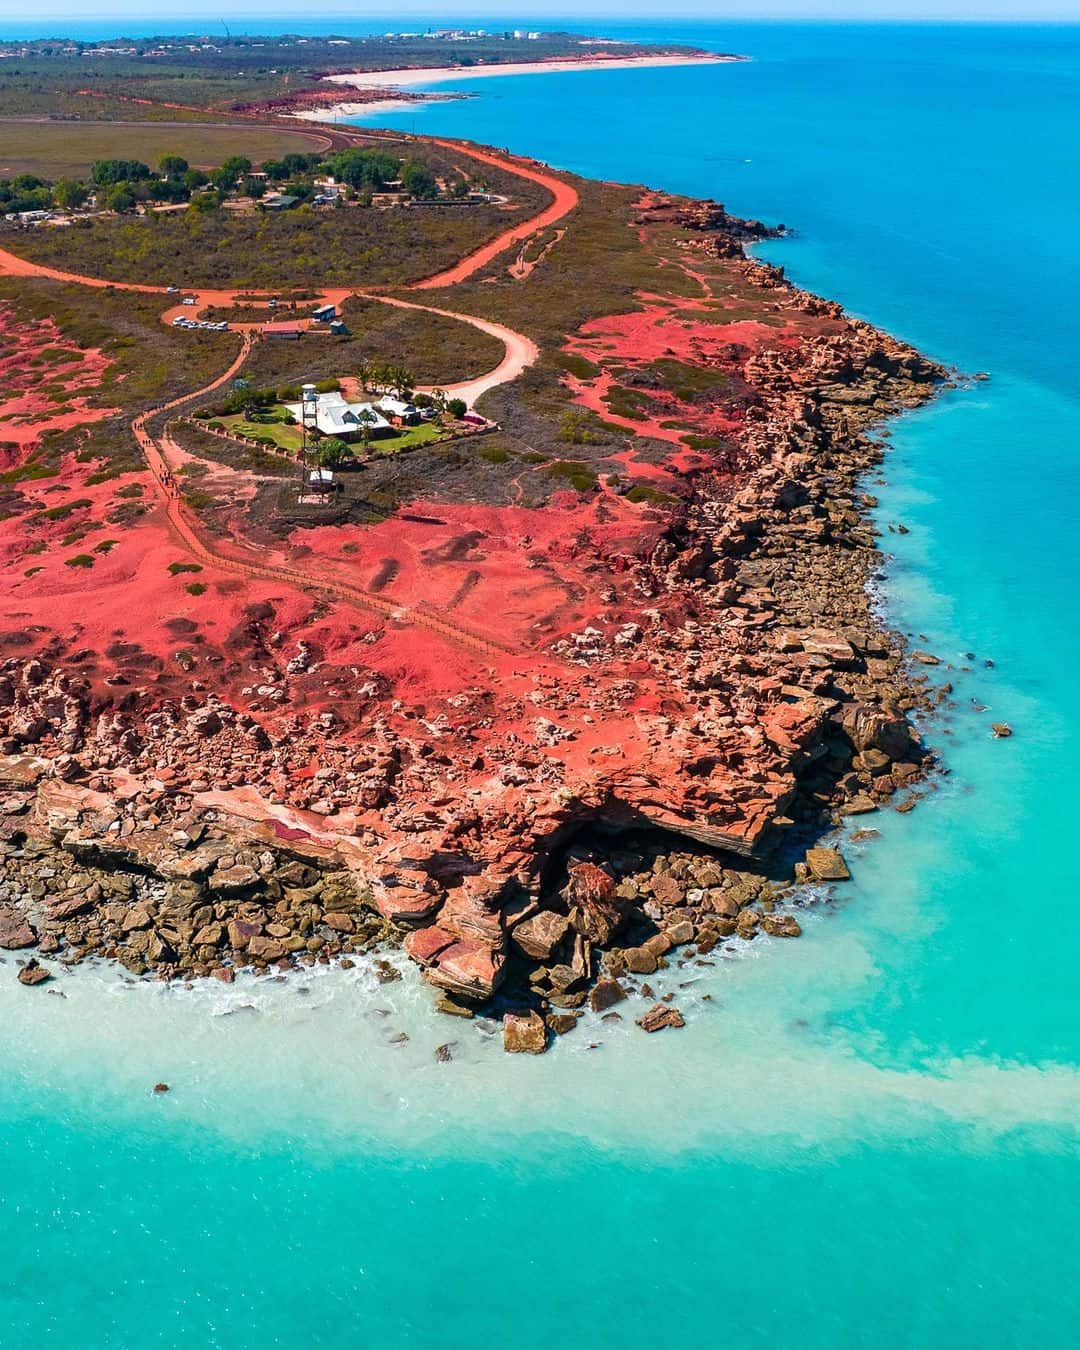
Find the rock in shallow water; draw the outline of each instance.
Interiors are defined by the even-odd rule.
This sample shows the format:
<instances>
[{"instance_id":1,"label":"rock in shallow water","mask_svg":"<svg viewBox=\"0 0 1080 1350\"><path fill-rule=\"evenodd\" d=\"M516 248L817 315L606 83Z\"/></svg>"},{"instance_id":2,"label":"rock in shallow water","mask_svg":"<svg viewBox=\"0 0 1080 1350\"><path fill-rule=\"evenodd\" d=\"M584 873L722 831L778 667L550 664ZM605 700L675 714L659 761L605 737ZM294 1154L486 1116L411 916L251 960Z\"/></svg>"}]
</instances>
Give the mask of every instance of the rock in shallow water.
<instances>
[{"instance_id":1,"label":"rock in shallow water","mask_svg":"<svg viewBox=\"0 0 1080 1350\"><path fill-rule=\"evenodd\" d=\"M637 1025L647 1032L651 1033L668 1028L681 1028L685 1026L685 1022L678 1009L661 1003L657 1003L637 1020Z\"/></svg>"},{"instance_id":2,"label":"rock in shallow water","mask_svg":"<svg viewBox=\"0 0 1080 1350\"><path fill-rule=\"evenodd\" d=\"M547 1048L547 1029L543 1020L538 1013L532 1011L523 1014L505 1013L503 1021L503 1040L504 1050L509 1053L520 1053L543 1054Z\"/></svg>"},{"instance_id":3,"label":"rock in shallow water","mask_svg":"<svg viewBox=\"0 0 1080 1350\"><path fill-rule=\"evenodd\" d=\"M806 851L806 864L811 877L818 881L850 879L850 873L840 853L834 849L822 848L811 848Z\"/></svg>"},{"instance_id":4,"label":"rock in shallow water","mask_svg":"<svg viewBox=\"0 0 1080 1350\"><path fill-rule=\"evenodd\" d=\"M37 935L21 911L13 907L4 906L0 908L0 948L14 950L33 946L37 941Z\"/></svg>"},{"instance_id":5,"label":"rock in shallow water","mask_svg":"<svg viewBox=\"0 0 1080 1350\"><path fill-rule=\"evenodd\" d=\"M17 978L22 985L30 987L44 983L52 978L50 972L40 965L33 957L19 972Z\"/></svg>"}]
</instances>

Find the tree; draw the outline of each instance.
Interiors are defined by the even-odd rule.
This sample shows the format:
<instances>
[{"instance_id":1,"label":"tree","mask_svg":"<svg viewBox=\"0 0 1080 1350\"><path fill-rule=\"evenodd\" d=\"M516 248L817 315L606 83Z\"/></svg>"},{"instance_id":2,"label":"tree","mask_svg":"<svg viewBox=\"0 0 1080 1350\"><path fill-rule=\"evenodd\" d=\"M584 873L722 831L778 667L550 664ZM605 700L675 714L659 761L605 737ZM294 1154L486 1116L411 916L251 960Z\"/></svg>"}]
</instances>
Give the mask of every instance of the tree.
<instances>
[{"instance_id":1,"label":"tree","mask_svg":"<svg viewBox=\"0 0 1080 1350\"><path fill-rule=\"evenodd\" d=\"M204 190L193 195L190 200L188 209L198 213L209 213L218 210L221 205L222 198L219 192L211 190Z\"/></svg>"},{"instance_id":2,"label":"tree","mask_svg":"<svg viewBox=\"0 0 1080 1350\"><path fill-rule=\"evenodd\" d=\"M98 200L100 206L118 213L124 213L133 210L135 204L135 197L128 189L127 184L120 183L108 188L99 194Z\"/></svg>"},{"instance_id":3,"label":"tree","mask_svg":"<svg viewBox=\"0 0 1080 1350\"><path fill-rule=\"evenodd\" d=\"M365 187L381 188L388 182L397 177L402 163L399 159L382 151L371 149L350 148L328 156L324 162L326 167L336 180L356 188Z\"/></svg>"},{"instance_id":4,"label":"tree","mask_svg":"<svg viewBox=\"0 0 1080 1350\"><path fill-rule=\"evenodd\" d=\"M453 398L448 401L447 406L449 413L456 418L460 418L464 416L467 410L467 406L464 400L457 398Z\"/></svg>"},{"instance_id":5,"label":"tree","mask_svg":"<svg viewBox=\"0 0 1080 1350\"><path fill-rule=\"evenodd\" d=\"M412 389L414 382L412 373L407 367L403 366L392 366L389 371L389 379L390 387L396 392L399 397L405 397Z\"/></svg>"},{"instance_id":6,"label":"tree","mask_svg":"<svg viewBox=\"0 0 1080 1350\"><path fill-rule=\"evenodd\" d=\"M61 179L55 185L53 191L53 198L55 205L64 210L76 209L84 204L89 194L88 190L84 184L72 179Z\"/></svg>"},{"instance_id":7,"label":"tree","mask_svg":"<svg viewBox=\"0 0 1080 1350\"><path fill-rule=\"evenodd\" d=\"M233 155L225 159L220 167L221 171L237 179L251 172L253 163L247 157L239 155Z\"/></svg>"},{"instance_id":8,"label":"tree","mask_svg":"<svg viewBox=\"0 0 1080 1350\"><path fill-rule=\"evenodd\" d=\"M345 441L337 437L324 437L309 453L308 459L319 467L327 467L332 469L338 467L344 459L351 455L351 449Z\"/></svg>"},{"instance_id":9,"label":"tree","mask_svg":"<svg viewBox=\"0 0 1080 1350\"><path fill-rule=\"evenodd\" d=\"M177 203L185 201L189 196L189 190L182 179L156 179L147 185L148 194L153 200L162 202Z\"/></svg>"},{"instance_id":10,"label":"tree","mask_svg":"<svg viewBox=\"0 0 1080 1350\"><path fill-rule=\"evenodd\" d=\"M175 155L164 155L159 162L159 171L162 176L168 179L182 179L189 169L189 162L182 157Z\"/></svg>"},{"instance_id":11,"label":"tree","mask_svg":"<svg viewBox=\"0 0 1080 1350\"><path fill-rule=\"evenodd\" d=\"M240 190L243 196L255 199L262 197L266 191L266 185L264 179L248 176L241 181Z\"/></svg>"},{"instance_id":12,"label":"tree","mask_svg":"<svg viewBox=\"0 0 1080 1350\"><path fill-rule=\"evenodd\" d=\"M368 407L362 407L357 415L362 439L365 446L370 442L371 430L376 420L376 415L372 409Z\"/></svg>"},{"instance_id":13,"label":"tree","mask_svg":"<svg viewBox=\"0 0 1080 1350\"><path fill-rule=\"evenodd\" d=\"M208 176L200 170L196 169L188 169L183 176L183 181L189 192L195 191L199 188L207 185L209 181Z\"/></svg>"},{"instance_id":14,"label":"tree","mask_svg":"<svg viewBox=\"0 0 1080 1350\"><path fill-rule=\"evenodd\" d=\"M402 187L416 199L430 199L435 197L438 191L436 181L430 170L420 161L413 159L404 164L401 174Z\"/></svg>"},{"instance_id":15,"label":"tree","mask_svg":"<svg viewBox=\"0 0 1080 1350\"><path fill-rule=\"evenodd\" d=\"M149 178L153 175L148 165L136 160L105 159L95 161L92 166L91 175L93 182L98 186L141 181Z\"/></svg>"}]
</instances>

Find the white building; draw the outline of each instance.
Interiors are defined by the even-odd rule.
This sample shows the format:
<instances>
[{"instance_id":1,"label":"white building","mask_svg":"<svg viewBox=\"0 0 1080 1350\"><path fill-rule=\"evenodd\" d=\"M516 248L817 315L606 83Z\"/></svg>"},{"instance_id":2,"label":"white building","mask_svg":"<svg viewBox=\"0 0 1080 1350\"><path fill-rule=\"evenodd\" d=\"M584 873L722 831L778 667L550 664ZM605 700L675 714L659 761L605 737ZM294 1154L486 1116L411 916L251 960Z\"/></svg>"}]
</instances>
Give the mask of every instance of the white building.
<instances>
[{"instance_id":1,"label":"white building","mask_svg":"<svg viewBox=\"0 0 1080 1350\"><path fill-rule=\"evenodd\" d=\"M374 404L367 402L350 403L340 392L318 393L313 400L315 406L314 427L323 435L348 440L361 436L365 423L369 435L377 436L392 431L392 425ZM292 403L284 405L299 424L303 424L304 403Z\"/></svg>"}]
</instances>

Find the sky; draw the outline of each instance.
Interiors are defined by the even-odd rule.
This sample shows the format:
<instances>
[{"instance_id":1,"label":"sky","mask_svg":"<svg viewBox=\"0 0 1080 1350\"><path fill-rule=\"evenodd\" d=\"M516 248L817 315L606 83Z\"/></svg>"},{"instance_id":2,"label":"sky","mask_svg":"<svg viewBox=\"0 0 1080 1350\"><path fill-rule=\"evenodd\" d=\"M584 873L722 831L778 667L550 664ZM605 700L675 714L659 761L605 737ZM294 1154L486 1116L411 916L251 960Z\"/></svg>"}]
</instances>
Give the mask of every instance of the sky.
<instances>
[{"instance_id":1,"label":"sky","mask_svg":"<svg viewBox=\"0 0 1080 1350\"><path fill-rule=\"evenodd\" d=\"M299 12L293 0L175 0L162 9L164 29L186 18L238 21L262 17L280 22L295 14L307 29L321 20L384 21L393 28L395 18L414 15L449 24L477 12L503 17L507 22L541 20L555 27L559 17L578 28L584 21L603 20L656 22L675 17L717 21L731 19L812 19L1011 20L1040 19L1080 21L1080 0L953 0L669 0L661 7L653 0L580 0L571 6L566 0L530 0L517 7L496 0L490 10L475 1L464 8L433 9L432 0L395 0L395 4L357 4L355 0L323 0ZM97 21L104 27L119 19L139 20L141 27L151 21L145 0L103 0L91 7L80 0L35 0L32 23L46 25L65 18L83 25ZM12 0L0 0L0 33L10 24L24 31L32 24L30 11Z\"/></svg>"}]
</instances>

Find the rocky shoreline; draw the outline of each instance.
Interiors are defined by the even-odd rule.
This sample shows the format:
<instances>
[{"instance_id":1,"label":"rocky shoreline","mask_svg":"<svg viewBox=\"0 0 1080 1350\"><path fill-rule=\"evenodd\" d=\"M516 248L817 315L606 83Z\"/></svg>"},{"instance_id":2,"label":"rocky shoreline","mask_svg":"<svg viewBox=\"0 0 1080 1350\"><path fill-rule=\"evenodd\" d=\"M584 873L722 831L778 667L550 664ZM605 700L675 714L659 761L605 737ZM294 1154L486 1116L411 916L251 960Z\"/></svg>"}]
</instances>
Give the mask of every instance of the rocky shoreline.
<instances>
[{"instance_id":1,"label":"rocky shoreline","mask_svg":"<svg viewBox=\"0 0 1080 1350\"><path fill-rule=\"evenodd\" d=\"M441 1011L470 1017L478 1008L503 1012L506 1049L540 1052L588 1006L605 1014L632 992L650 1001L649 977L671 962L702 958L727 940L798 936L804 884L845 880L844 859L817 840L848 818L916 804L929 761L909 719L938 697L900 639L876 622L868 588L882 561L867 517L876 504L861 486L884 452L875 430L887 418L930 399L948 374L912 349L788 283L779 269L744 257L743 244L765 230L704 203L685 218L703 255L738 259L748 285L804 313L842 320L837 332L794 346L731 354L741 380L752 390L732 461L699 476L647 555L629 570L636 620L561 638L551 649L576 672L577 687L547 687L533 746L476 744L480 703L462 706L453 734L405 711L373 714L360 741L334 737L333 714L271 730L194 679L186 697L159 701L122 675L105 699L62 653L0 666L0 946L17 953L24 984L49 978L38 956L72 964L103 955L143 978L232 980L238 967L262 973L374 954L385 944L402 945L437 991ZM618 661L679 695L680 712L648 721L656 762L647 769L573 778L559 760L560 712ZM453 792L471 755L497 767L498 794ZM658 1000L637 1019L646 1032L683 1025L671 1001ZM270 660L269 615L252 606L250 638ZM281 675L301 677L313 658L301 647ZM300 779L292 769L311 762L321 767Z\"/></svg>"}]
</instances>

